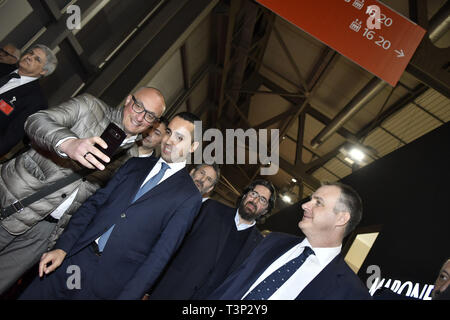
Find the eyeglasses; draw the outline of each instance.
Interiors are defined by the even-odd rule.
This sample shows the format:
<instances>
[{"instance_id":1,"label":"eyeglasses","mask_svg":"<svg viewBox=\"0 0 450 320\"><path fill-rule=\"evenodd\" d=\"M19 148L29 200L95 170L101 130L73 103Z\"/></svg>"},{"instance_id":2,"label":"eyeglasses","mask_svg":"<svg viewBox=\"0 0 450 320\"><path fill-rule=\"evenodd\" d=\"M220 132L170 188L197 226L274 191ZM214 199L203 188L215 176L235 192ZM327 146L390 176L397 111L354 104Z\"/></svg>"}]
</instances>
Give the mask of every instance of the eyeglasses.
<instances>
[{"instance_id":1,"label":"eyeglasses","mask_svg":"<svg viewBox=\"0 0 450 320\"><path fill-rule=\"evenodd\" d=\"M138 102L134 96L133 94L132 97L133 103L132 108L134 112L139 113L145 112L144 118L148 123L152 123L156 120L159 120L159 118L152 112L145 110L144 106L143 106Z\"/></svg>"},{"instance_id":2,"label":"eyeglasses","mask_svg":"<svg viewBox=\"0 0 450 320\"><path fill-rule=\"evenodd\" d=\"M248 196L249 196L254 199L256 199L257 198L260 203L264 206L268 205L268 200L264 197L258 194L260 193L257 192L252 190L248 192Z\"/></svg>"},{"instance_id":3,"label":"eyeglasses","mask_svg":"<svg viewBox=\"0 0 450 320\"><path fill-rule=\"evenodd\" d=\"M0 48L0 53L5 56L9 56L12 57L17 60L17 57L11 54L2 48Z\"/></svg>"}]
</instances>

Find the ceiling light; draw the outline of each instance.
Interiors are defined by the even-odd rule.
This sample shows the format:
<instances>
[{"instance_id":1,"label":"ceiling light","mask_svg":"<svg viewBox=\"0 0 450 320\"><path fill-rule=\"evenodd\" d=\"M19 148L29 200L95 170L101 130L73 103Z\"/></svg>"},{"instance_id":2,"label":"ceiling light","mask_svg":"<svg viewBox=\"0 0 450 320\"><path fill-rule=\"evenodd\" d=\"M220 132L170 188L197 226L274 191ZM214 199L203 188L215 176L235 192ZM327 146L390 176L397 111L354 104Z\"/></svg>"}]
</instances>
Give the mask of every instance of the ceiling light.
<instances>
[{"instance_id":1,"label":"ceiling light","mask_svg":"<svg viewBox=\"0 0 450 320\"><path fill-rule=\"evenodd\" d=\"M290 196L286 195L281 195L281 199L285 202L288 203L292 203L292 200Z\"/></svg>"},{"instance_id":2,"label":"ceiling light","mask_svg":"<svg viewBox=\"0 0 450 320\"><path fill-rule=\"evenodd\" d=\"M290 180L294 183L296 183L298 181L294 178L293 178Z\"/></svg>"},{"instance_id":3,"label":"ceiling light","mask_svg":"<svg viewBox=\"0 0 450 320\"><path fill-rule=\"evenodd\" d=\"M349 151L349 153L350 157L354 160L359 162L363 160L365 158L365 154L360 149L354 148Z\"/></svg>"}]
</instances>

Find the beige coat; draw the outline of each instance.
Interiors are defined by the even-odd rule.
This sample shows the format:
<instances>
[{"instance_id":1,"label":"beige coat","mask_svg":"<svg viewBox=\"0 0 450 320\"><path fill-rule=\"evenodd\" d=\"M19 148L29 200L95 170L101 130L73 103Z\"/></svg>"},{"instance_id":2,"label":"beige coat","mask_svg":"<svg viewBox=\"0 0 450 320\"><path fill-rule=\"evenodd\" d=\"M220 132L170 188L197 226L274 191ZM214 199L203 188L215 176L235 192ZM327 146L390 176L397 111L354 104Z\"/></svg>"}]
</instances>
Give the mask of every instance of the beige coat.
<instances>
[{"instance_id":1,"label":"beige coat","mask_svg":"<svg viewBox=\"0 0 450 320\"><path fill-rule=\"evenodd\" d=\"M122 119L123 115L123 108L111 108L103 102L89 94L83 94L53 108L41 111L30 116L25 123L25 130L33 144L33 148L0 166L0 203L3 208L18 200L23 199L37 191L82 168L78 163L68 158L63 158L58 155L55 149L57 142L68 137L86 138L96 136L100 136L109 123L113 122L123 129ZM60 219L50 241L54 243L67 224L71 216L85 200L109 179L115 170L129 158L138 154L135 143L132 148L118 160L111 164L103 171L97 170L85 178L77 181L26 207L23 211L16 213L1 221L1 226L7 230L10 234L19 235L27 231L57 208L72 192L78 188L78 192L74 201L70 207ZM127 144L124 148L129 148L131 144Z\"/></svg>"}]
</instances>

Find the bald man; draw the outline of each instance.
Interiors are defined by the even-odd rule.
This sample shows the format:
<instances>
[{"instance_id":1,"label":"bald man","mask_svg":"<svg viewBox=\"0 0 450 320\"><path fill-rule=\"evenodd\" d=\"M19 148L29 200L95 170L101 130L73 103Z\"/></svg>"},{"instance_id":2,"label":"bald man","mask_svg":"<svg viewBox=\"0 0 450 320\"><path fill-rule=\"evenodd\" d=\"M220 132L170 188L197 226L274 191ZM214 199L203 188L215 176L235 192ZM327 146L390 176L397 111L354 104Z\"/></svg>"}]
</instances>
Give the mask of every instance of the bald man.
<instances>
[{"instance_id":1,"label":"bald man","mask_svg":"<svg viewBox=\"0 0 450 320\"><path fill-rule=\"evenodd\" d=\"M160 91L154 88L142 88L126 97L124 108L113 108L88 93L71 99L54 108L40 111L30 116L25 124L25 130L32 141L34 148L0 166L0 170L5 173L0 178L0 200L2 208L14 208L14 213L8 216L3 214L0 225L0 293L4 292L28 269L39 261L39 257L53 245L68 223L72 215L90 195L106 183L114 171L129 158L138 155L136 140L138 136L156 122L165 110L165 101ZM14 203L25 198L82 168L94 169L93 173L70 184L20 210ZM111 160L95 144L107 149L107 143L99 136L112 121L126 133L126 138L116 153L123 155L110 164ZM103 165L100 159L109 165Z\"/></svg>"}]
</instances>

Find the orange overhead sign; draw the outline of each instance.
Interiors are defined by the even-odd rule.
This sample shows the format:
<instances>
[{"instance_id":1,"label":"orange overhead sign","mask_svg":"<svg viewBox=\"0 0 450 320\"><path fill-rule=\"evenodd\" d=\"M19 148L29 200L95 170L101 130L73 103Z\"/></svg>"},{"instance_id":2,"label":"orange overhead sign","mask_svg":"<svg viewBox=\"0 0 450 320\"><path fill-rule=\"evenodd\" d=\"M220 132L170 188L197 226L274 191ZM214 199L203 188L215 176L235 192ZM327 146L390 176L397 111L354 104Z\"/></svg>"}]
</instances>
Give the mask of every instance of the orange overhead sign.
<instances>
[{"instance_id":1,"label":"orange overhead sign","mask_svg":"<svg viewBox=\"0 0 450 320\"><path fill-rule=\"evenodd\" d=\"M391 85L395 86L400 78L412 56L426 32L423 28L412 22L383 4L374 0L255 0L259 3L324 43Z\"/></svg>"}]
</instances>

